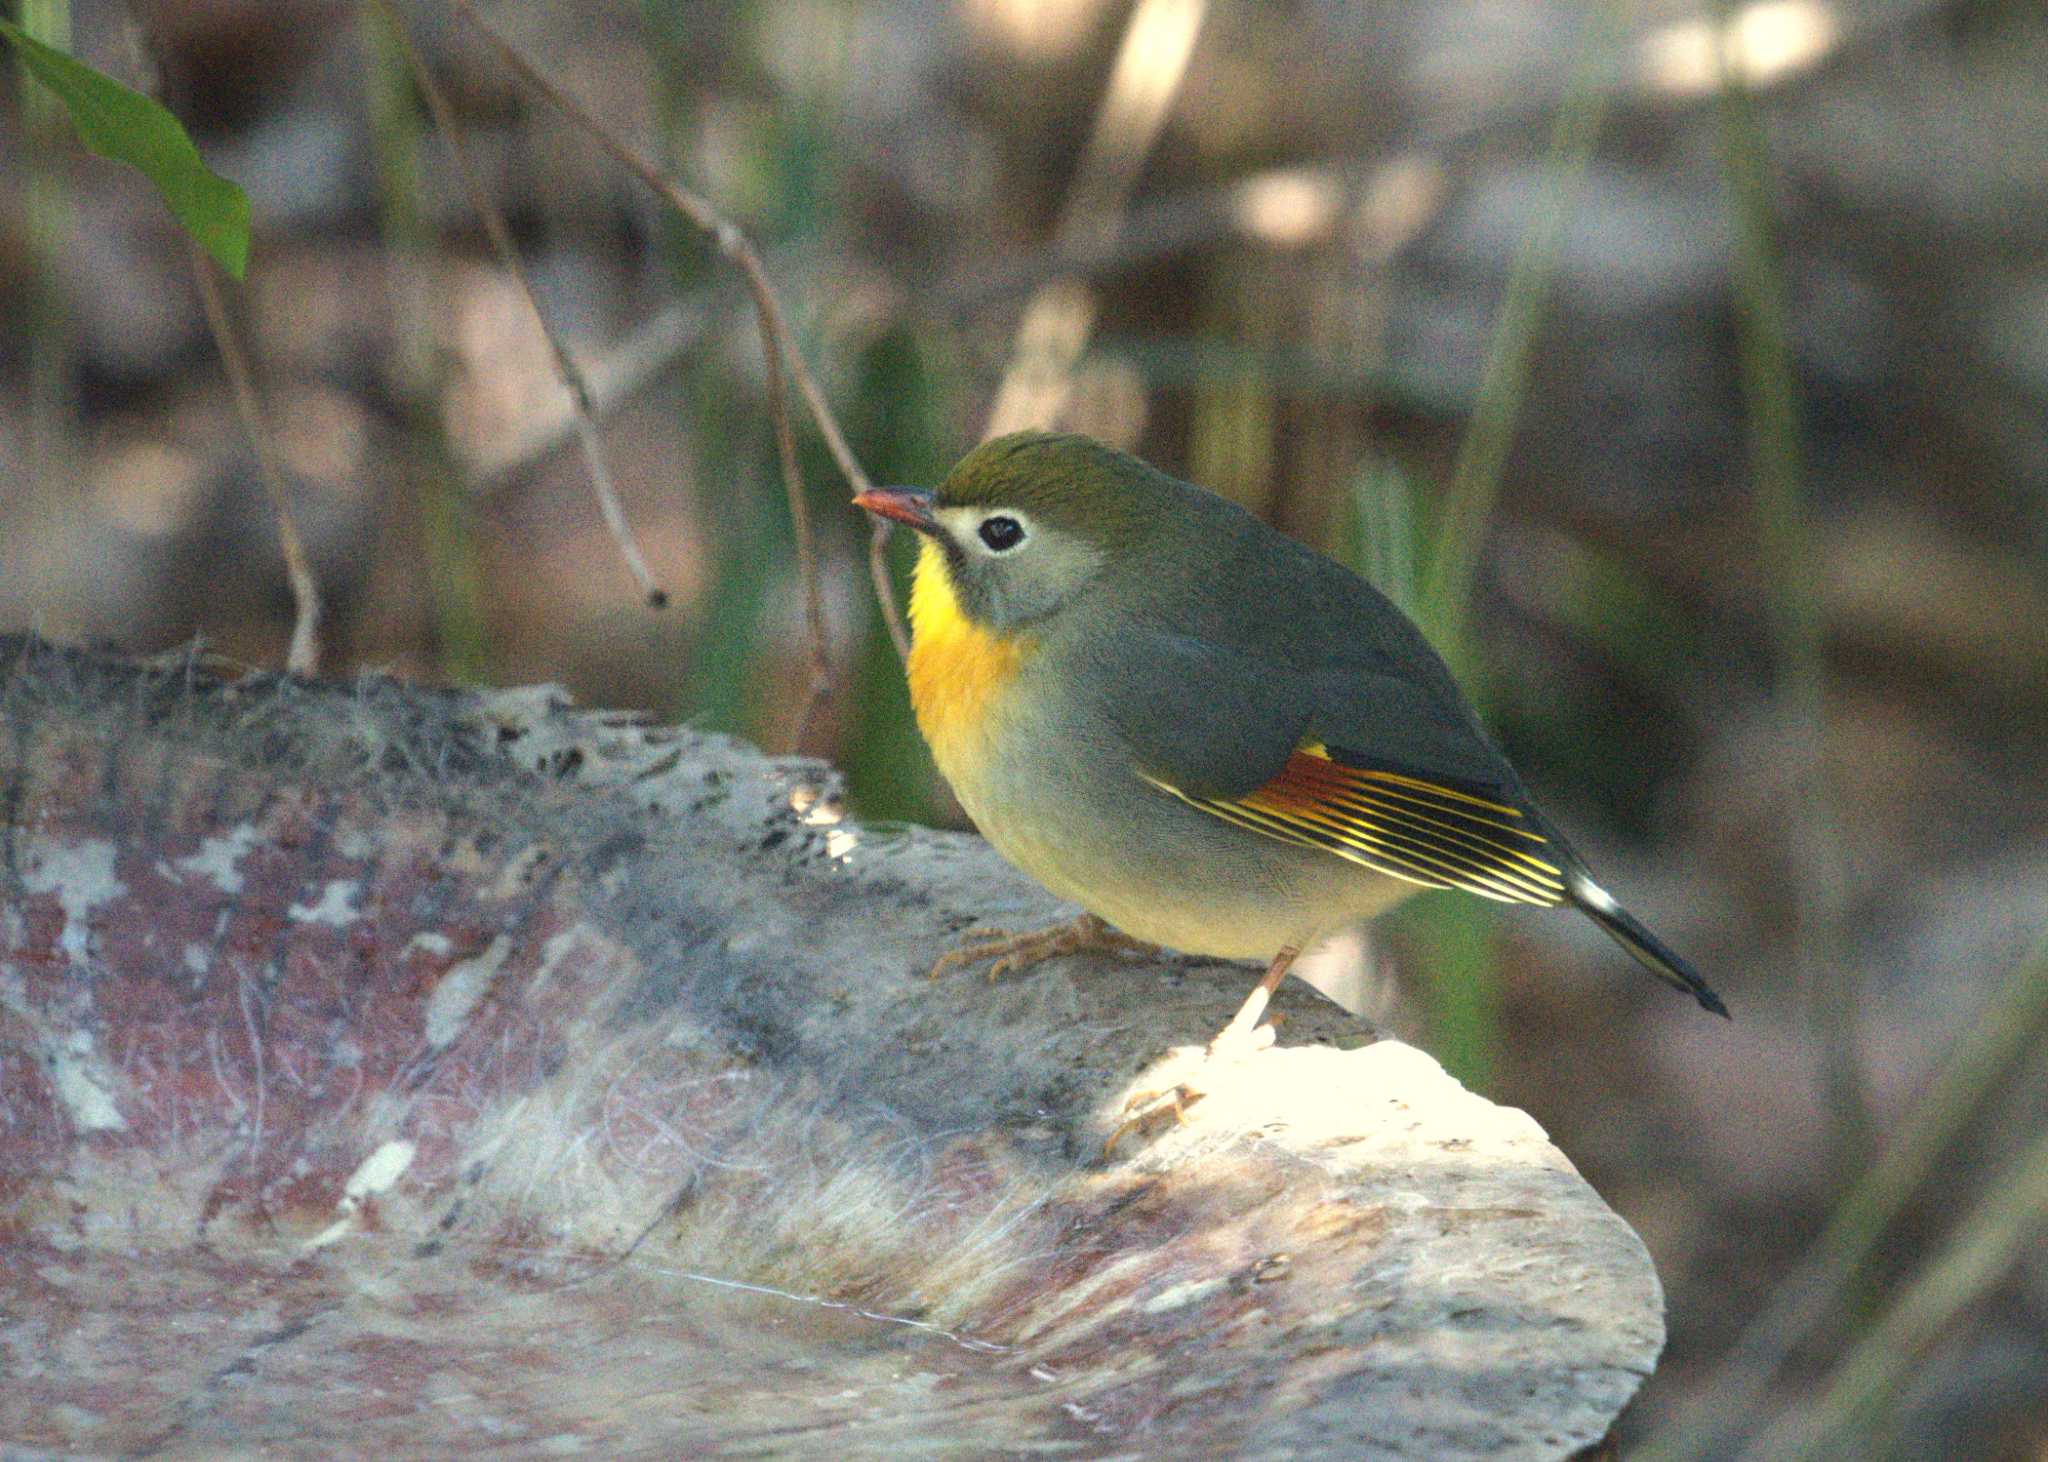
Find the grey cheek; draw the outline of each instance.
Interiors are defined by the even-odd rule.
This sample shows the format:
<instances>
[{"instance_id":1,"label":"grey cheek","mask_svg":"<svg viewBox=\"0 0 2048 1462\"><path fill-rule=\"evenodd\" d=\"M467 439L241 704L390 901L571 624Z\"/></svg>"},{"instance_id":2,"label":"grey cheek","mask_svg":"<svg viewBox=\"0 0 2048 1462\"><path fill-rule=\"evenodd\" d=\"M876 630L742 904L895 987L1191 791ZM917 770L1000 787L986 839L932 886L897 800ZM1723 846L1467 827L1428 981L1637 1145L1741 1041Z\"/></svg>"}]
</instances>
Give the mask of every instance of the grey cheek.
<instances>
[{"instance_id":1,"label":"grey cheek","mask_svg":"<svg viewBox=\"0 0 2048 1462\"><path fill-rule=\"evenodd\" d=\"M987 605L990 620L1001 626L1011 626L1024 623L1040 612L1030 585L1018 580L1015 576L998 571L987 576Z\"/></svg>"}]
</instances>

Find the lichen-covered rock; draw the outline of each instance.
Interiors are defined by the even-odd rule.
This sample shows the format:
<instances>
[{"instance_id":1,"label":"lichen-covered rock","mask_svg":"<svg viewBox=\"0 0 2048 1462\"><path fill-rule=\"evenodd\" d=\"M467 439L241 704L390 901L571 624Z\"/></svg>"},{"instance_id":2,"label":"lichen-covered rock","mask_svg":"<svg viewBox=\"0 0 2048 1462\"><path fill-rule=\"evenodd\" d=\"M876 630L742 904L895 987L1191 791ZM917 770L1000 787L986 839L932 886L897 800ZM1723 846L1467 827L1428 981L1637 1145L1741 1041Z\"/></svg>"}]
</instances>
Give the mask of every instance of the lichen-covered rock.
<instances>
[{"instance_id":1,"label":"lichen-covered rock","mask_svg":"<svg viewBox=\"0 0 2048 1462\"><path fill-rule=\"evenodd\" d=\"M1662 1301L1645 1251L1527 1117L1465 1093L1424 1054L1368 1033L1305 990L1283 991L1284 1044L1206 1079L1183 1125L1102 1151L1129 1094L1170 1085L1248 986L1240 968L1065 960L1001 983L923 975L960 928L1059 912L974 839L842 822L826 768L769 760L734 742L570 711L546 689L466 697L368 679L344 688L258 676L227 684L184 662L131 667L18 640L0 642L0 1373L0 1444L99 1453L560 1451L849 1455L1000 1452L1562 1457L1599 1438L1658 1356Z\"/></svg>"}]
</instances>

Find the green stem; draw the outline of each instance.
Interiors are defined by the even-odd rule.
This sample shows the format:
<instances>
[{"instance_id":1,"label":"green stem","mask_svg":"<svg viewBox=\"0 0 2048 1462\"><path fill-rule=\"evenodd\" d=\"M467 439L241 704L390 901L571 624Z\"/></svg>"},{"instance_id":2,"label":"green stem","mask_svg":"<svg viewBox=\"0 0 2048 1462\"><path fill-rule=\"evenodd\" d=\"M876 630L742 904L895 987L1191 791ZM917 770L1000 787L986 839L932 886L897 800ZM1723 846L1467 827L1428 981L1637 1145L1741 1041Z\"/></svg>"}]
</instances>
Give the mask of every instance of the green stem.
<instances>
[{"instance_id":1,"label":"green stem","mask_svg":"<svg viewBox=\"0 0 2048 1462\"><path fill-rule=\"evenodd\" d=\"M1450 485L1436 513L1434 550L1423 567L1416 607L1421 628L1476 700L1483 668L1469 637L1477 567L1528 387L1534 351L1568 221L1612 99L1629 0L1606 0L1591 17L1583 45L1551 133L1546 155L1547 185L1513 262L1468 430L1461 443ZM1431 972L1431 1035L1449 1071L1464 1082L1485 1089L1499 1039L1499 996L1490 911L1466 901L1448 907L1432 899L1404 925L1419 938L1421 959Z\"/></svg>"},{"instance_id":2,"label":"green stem","mask_svg":"<svg viewBox=\"0 0 2048 1462\"><path fill-rule=\"evenodd\" d=\"M1941 1254L1922 1270L1883 1318L1865 1331L1837 1368L1812 1408L1778 1426L1749 1449L1748 1455L1768 1459L1834 1458L1869 1454L1855 1445L1856 1434L1867 1430L1885 1400L1898 1392L1951 1321L2001 1282L2048 1224L2048 1136L2042 1136L2006 1166L1983 1199L1975 1205Z\"/></svg>"},{"instance_id":3,"label":"green stem","mask_svg":"<svg viewBox=\"0 0 2048 1462\"><path fill-rule=\"evenodd\" d=\"M1421 896L1400 912L1398 928L1413 943L1407 956L1428 972L1426 1007L1431 1051L1458 1082L1482 1094L1493 1090L1501 1037L1501 1001L1496 939L1498 920L1486 902L1463 894L1440 893Z\"/></svg>"},{"instance_id":4,"label":"green stem","mask_svg":"<svg viewBox=\"0 0 2048 1462\"><path fill-rule=\"evenodd\" d=\"M68 446L73 412L70 389L72 346L69 316L53 264L67 246L74 225L70 194L55 143L64 130L62 106L39 86L28 82L25 70L18 73L25 134L30 141L25 158L24 212L29 256L34 273L29 300L29 375L30 441L27 483L46 502L63 501L70 468ZM17 22L29 36L67 54L72 48L71 0L21 0Z\"/></svg>"},{"instance_id":5,"label":"green stem","mask_svg":"<svg viewBox=\"0 0 2048 1462\"><path fill-rule=\"evenodd\" d=\"M404 50L383 17L366 10L361 15L371 136L377 168L380 230L386 247L394 345L391 368L414 442L413 488L440 671L446 679L465 684L489 679L491 662L481 566L477 554L473 502L447 442L439 411L444 382L433 332L432 292L428 265L436 240L422 209L424 126Z\"/></svg>"},{"instance_id":6,"label":"green stem","mask_svg":"<svg viewBox=\"0 0 2048 1462\"><path fill-rule=\"evenodd\" d=\"M2048 936L2044 936L2027 958L2018 963L1971 1029L1955 1044L1889 1144L1834 1211L1822 1233L1789 1277L1775 1286L1771 1304L1751 1322L1705 1394L1667 1431L1639 1450L1636 1462L1678 1462L1727 1453L1726 1437L1753 1416L1768 1384L1785 1360L1833 1312L1835 1300L1857 1284L1903 1210L1960 1142L2019 1065L2048 1035Z\"/></svg>"},{"instance_id":7,"label":"green stem","mask_svg":"<svg viewBox=\"0 0 2048 1462\"><path fill-rule=\"evenodd\" d=\"M1470 424L1460 447L1449 489L1440 507L1436 547L1421 587L1421 626L1463 681L1478 667L1467 640L1477 565L1528 385L1533 353L1569 217L1612 99L1625 22L1632 7L1627 0L1608 0L1591 17L1581 54L1554 124L1547 153L1548 184L1512 266Z\"/></svg>"},{"instance_id":8,"label":"green stem","mask_svg":"<svg viewBox=\"0 0 2048 1462\"><path fill-rule=\"evenodd\" d=\"M1771 216L1765 140L1748 86L1729 66L1724 43L1719 96L1723 158L1734 221L1734 284L1740 366L1756 481L1756 508L1769 597L1780 703L1794 739L1797 787L1789 829L1794 871L1797 964L1810 1026L1820 1051L1834 1177L1841 1183L1868 1167L1873 1144L1869 1103L1856 1048L1855 980L1840 945L1844 875L1841 830L1822 766L1826 719L1824 624L1814 572L1816 554L1803 478L1801 438L1787 311Z\"/></svg>"}]
</instances>

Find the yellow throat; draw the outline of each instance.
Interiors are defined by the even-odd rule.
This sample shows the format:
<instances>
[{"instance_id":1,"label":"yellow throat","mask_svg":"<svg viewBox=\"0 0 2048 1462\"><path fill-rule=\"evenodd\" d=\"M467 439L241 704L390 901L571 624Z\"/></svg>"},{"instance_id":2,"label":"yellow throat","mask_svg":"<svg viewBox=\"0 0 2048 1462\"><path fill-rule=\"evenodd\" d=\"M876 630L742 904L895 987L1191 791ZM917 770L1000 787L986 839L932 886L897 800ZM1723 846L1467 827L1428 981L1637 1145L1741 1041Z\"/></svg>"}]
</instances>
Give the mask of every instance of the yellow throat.
<instances>
[{"instance_id":1,"label":"yellow throat","mask_svg":"<svg viewBox=\"0 0 2048 1462\"><path fill-rule=\"evenodd\" d=\"M996 699L1034 648L1029 635L1001 637L967 619L955 596L943 550L929 538L923 541L915 570L909 609L914 641L907 668L910 695L918 723L942 772L958 787L963 773L971 775L983 759Z\"/></svg>"}]
</instances>

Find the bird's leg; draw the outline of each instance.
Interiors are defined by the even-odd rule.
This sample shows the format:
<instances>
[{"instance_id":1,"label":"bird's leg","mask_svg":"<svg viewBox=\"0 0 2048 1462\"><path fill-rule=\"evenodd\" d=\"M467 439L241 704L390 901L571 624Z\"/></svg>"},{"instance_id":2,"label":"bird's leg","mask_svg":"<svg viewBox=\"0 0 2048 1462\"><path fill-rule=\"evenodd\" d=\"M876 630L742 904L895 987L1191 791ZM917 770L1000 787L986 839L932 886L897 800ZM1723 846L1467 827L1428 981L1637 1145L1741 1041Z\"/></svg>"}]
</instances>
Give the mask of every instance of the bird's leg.
<instances>
[{"instance_id":1,"label":"bird's leg","mask_svg":"<svg viewBox=\"0 0 2048 1462\"><path fill-rule=\"evenodd\" d=\"M970 933L957 948L941 956L930 969L929 978L937 978L955 968L992 960L986 976L991 981L1056 956L1095 950L1142 956L1159 954L1158 947L1120 933L1092 914L1083 913L1072 921L1046 929L1022 933L988 928Z\"/></svg>"},{"instance_id":2,"label":"bird's leg","mask_svg":"<svg viewBox=\"0 0 2048 1462\"><path fill-rule=\"evenodd\" d=\"M1273 1026L1261 1024L1271 997L1298 956L1299 950L1284 946L1273 958L1260 982L1250 993L1234 1017L1210 1042L1207 1051L1208 1057L1230 1059L1245 1056L1271 1045L1274 1038Z\"/></svg>"},{"instance_id":3,"label":"bird's leg","mask_svg":"<svg viewBox=\"0 0 2048 1462\"><path fill-rule=\"evenodd\" d=\"M1272 996L1300 952L1294 948L1282 948L1273 958L1259 984L1249 994L1232 1020L1209 1042L1204 1061L1238 1061L1272 1045L1275 1033L1272 1024L1260 1024ZM1169 1113L1175 1122L1185 1121L1187 1108L1202 1098L1203 1091L1193 1080L1183 1080L1168 1090L1145 1092L1132 1096L1124 1106L1124 1118L1103 1145L1103 1155L1106 1160L1126 1134L1147 1132L1160 1124Z\"/></svg>"}]
</instances>

